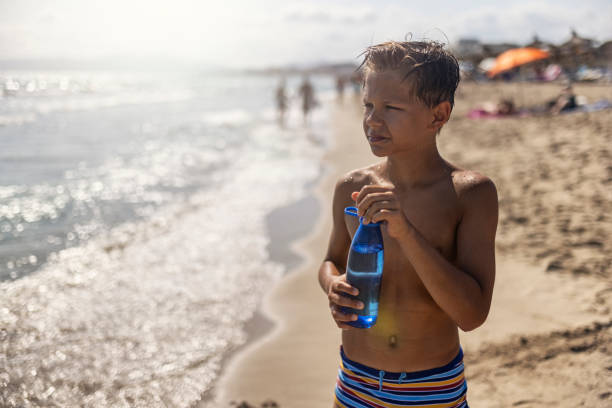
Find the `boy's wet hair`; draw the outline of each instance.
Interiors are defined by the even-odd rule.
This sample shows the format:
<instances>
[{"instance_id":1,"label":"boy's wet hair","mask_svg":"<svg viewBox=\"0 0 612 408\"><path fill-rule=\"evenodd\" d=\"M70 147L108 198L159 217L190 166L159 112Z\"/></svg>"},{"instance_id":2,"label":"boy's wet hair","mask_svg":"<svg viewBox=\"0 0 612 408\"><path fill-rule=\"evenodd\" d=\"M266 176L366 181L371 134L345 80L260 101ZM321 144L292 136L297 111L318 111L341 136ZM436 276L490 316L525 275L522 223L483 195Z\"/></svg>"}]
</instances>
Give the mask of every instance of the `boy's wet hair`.
<instances>
[{"instance_id":1,"label":"boy's wet hair","mask_svg":"<svg viewBox=\"0 0 612 408\"><path fill-rule=\"evenodd\" d=\"M454 105L454 95L460 79L458 62L454 56L444 48L444 44L434 41L408 41L404 42L390 41L368 47L363 53L364 59L359 68L362 70L365 78L369 72L381 72L389 70L399 70L403 76L402 81L410 79L412 87L413 96L426 105L431 108L444 101L449 101L452 109Z\"/></svg>"}]
</instances>

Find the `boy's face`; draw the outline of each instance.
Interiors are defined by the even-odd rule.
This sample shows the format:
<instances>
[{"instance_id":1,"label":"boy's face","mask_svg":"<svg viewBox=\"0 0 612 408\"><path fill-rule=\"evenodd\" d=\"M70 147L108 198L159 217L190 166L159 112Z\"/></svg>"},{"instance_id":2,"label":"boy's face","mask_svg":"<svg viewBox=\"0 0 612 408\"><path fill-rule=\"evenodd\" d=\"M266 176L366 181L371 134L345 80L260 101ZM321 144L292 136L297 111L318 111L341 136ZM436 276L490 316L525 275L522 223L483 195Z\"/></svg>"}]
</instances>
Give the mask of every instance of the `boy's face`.
<instances>
[{"instance_id":1,"label":"boy's face","mask_svg":"<svg viewBox=\"0 0 612 408\"><path fill-rule=\"evenodd\" d=\"M381 157L404 151L415 151L435 137L435 129L430 128L434 116L432 110L412 96L410 80L402 81L402 76L398 71L389 71L368 73L365 80L364 95L364 116L363 123L364 131L373 153L377 156Z\"/></svg>"}]
</instances>

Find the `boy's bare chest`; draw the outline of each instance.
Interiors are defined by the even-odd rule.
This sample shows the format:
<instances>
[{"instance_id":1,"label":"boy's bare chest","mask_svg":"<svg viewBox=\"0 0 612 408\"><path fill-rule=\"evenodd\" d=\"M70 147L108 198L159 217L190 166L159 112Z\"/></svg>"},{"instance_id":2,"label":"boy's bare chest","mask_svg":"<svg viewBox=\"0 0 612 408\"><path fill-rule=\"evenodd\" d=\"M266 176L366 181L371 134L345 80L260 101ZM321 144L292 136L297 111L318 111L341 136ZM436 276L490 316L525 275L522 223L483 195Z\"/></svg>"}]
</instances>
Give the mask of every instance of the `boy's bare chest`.
<instances>
[{"instance_id":1,"label":"boy's bare chest","mask_svg":"<svg viewBox=\"0 0 612 408\"><path fill-rule=\"evenodd\" d=\"M456 240L456 231L460 216L460 212L456 197L451 194L429 195L400 195L400 200L402 211L408 220L430 244L451 261L454 256ZM389 243L394 244L393 240L389 237L386 238Z\"/></svg>"}]
</instances>

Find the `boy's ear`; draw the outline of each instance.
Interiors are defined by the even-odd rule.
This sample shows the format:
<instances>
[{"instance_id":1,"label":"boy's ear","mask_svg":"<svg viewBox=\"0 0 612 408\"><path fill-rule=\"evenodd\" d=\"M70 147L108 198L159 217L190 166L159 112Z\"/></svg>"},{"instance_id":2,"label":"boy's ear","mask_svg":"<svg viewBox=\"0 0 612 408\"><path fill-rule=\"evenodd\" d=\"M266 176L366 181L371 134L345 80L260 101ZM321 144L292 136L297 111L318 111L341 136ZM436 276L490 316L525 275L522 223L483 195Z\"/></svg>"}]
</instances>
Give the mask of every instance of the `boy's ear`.
<instances>
[{"instance_id":1,"label":"boy's ear","mask_svg":"<svg viewBox=\"0 0 612 408\"><path fill-rule=\"evenodd\" d=\"M432 113L433 119L429 126L431 130L437 131L449 120L452 108L449 101L443 101L433 108L432 109Z\"/></svg>"}]
</instances>

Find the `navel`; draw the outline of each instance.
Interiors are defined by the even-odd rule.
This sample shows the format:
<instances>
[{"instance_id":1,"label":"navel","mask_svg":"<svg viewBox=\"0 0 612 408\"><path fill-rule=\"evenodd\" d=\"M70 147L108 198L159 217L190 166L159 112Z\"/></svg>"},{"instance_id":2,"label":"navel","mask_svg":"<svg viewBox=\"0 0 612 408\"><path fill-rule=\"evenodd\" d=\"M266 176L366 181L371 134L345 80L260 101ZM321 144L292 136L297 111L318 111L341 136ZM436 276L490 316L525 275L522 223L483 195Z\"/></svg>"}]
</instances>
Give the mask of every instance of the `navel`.
<instances>
[{"instance_id":1,"label":"navel","mask_svg":"<svg viewBox=\"0 0 612 408\"><path fill-rule=\"evenodd\" d=\"M388 339L388 343L391 348L396 348L397 346L397 336L395 335L390 335Z\"/></svg>"}]
</instances>

